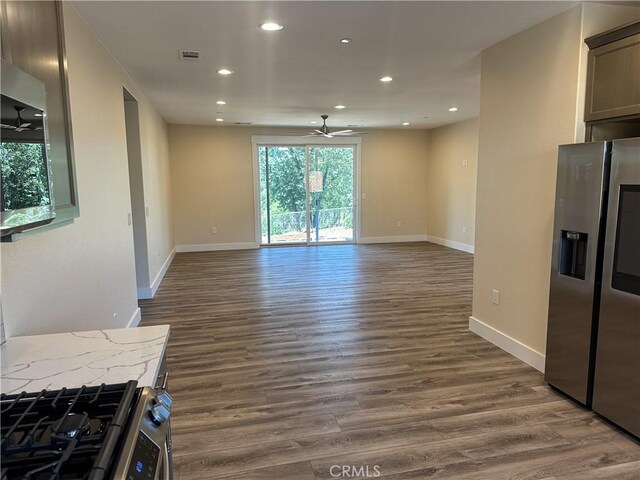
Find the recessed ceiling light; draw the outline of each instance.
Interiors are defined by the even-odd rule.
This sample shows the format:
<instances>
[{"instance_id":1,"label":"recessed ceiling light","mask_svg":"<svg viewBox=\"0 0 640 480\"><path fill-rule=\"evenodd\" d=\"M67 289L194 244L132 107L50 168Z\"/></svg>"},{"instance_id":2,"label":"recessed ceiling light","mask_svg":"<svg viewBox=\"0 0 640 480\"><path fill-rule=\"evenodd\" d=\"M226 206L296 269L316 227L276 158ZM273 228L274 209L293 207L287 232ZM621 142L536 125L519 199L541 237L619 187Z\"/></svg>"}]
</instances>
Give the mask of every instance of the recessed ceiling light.
<instances>
[{"instance_id":1,"label":"recessed ceiling light","mask_svg":"<svg viewBox=\"0 0 640 480\"><path fill-rule=\"evenodd\" d=\"M409 126L410 124L410 122L403 122L402 125L405 126Z\"/></svg>"},{"instance_id":2,"label":"recessed ceiling light","mask_svg":"<svg viewBox=\"0 0 640 480\"><path fill-rule=\"evenodd\" d=\"M228 69L224 68L219 70L218 71L217 73L221 75L230 75L234 72Z\"/></svg>"},{"instance_id":3,"label":"recessed ceiling light","mask_svg":"<svg viewBox=\"0 0 640 480\"><path fill-rule=\"evenodd\" d=\"M226 101L222 100L218 100L217 102L216 100L216 104L219 105L226 105Z\"/></svg>"},{"instance_id":4,"label":"recessed ceiling light","mask_svg":"<svg viewBox=\"0 0 640 480\"><path fill-rule=\"evenodd\" d=\"M386 82L384 83L390 82L394 79L393 78L389 76L384 76L379 80L382 82Z\"/></svg>"},{"instance_id":5,"label":"recessed ceiling light","mask_svg":"<svg viewBox=\"0 0 640 480\"><path fill-rule=\"evenodd\" d=\"M216 120L215 118L216 122L222 122L225 120L222 118L216 118Z\"/></svg>"},{"instance_id":6,"label":"recessed ceiling light","mask_svg":"<svg viewBox=\"0 0 640 480\"><path fill-rule=\"evenodd\" d=\"M344 109L347 107L344 105L335 105L335 107L333 108L340 109Z\"/></svg>"},{"instance_id":7,"label":"recessed ceiling light","mask_svg":"<svg viewBox=\"0 0 640 480\"><path fill-rule=\"evenodd\" d=\"M260 25L260 29L267 31L278 31L284 29L283 25L273 22L267 22Z\"/></svg>"},{"instance_id":8,"label":"recessed ceiling light","mask_svg":"<svg viewBox=\"0 0 640 480\"><path fill-rule=\"evenodd\" d=\"M347 37L345 37L340 40L340 43L344 44L348 44L351 43L351 39Z\"/></svg>"},{"instance_id":9,"label":"recessed ceiling light","mask_svg":"<svg viewBox=\"0 0 640 480\"><path fill-rule=\"evenodd\" d=\"M450 113L451 112L455 112L458 111L458 108L456 107L452 107L448 109Z\"/></svg>"}]
</instances>

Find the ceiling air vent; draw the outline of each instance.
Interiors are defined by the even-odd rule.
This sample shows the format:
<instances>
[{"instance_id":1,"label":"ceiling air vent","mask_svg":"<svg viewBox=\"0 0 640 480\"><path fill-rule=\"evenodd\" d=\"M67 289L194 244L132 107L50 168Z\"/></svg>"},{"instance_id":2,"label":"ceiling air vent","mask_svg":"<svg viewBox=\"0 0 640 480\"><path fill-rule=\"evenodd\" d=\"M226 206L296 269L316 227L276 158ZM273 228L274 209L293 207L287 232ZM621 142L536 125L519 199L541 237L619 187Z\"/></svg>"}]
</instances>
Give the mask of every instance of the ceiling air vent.
<instances>
[{"instance_id":1,"label":"ceiling air vent","mask_svg":"<svg viewBox=\"0 0 640 480\"><path fill-rule=\"evenodd\" d=\"M250 122L235 122L235 125L252 125L252 123Z\"/></svg>"},{"instance_id":2,"label":"ceiling air vent","mask_svg":"<svg viewBox=\"0 0 640 480\"><path fill-rule=\"evenodd\" d=\"M179 56L181 60L199 60L200 58L200 53L199 51L191 50L179 50Z\"/></svg>"}]
</instances>

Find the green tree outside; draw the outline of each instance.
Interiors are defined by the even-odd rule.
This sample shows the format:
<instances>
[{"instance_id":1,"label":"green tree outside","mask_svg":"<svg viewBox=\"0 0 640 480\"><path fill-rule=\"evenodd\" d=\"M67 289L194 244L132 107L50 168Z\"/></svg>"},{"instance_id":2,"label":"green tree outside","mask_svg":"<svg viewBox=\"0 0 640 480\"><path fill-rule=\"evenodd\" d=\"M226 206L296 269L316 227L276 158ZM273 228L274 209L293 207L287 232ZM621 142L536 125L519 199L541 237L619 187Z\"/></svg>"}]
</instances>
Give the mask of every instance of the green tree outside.
<instances>
[{"instance_id":1,"label":"green tree outside","mask_svg":"<svg viewBox=\"0 0 640 480\"><path fill-rule=\"evenodd\" d=\"M272 235L278 235L290 232L301 232L306 230L306 148L303 146L259 147L260 189L262 231L266 233L269 226ZM354 152L351 147L311 147L309 151L310 157L310 172L317 172L322 179L322 189L310 192L311 228L318 240L319 230L337 227L352 228L353 184L353 158ZM267 197L269 201L270 225L267 224ZM267 196L267 150L268 148L268 181L269 191Z\"/></svg>"},{"instance_id":2,"label":"green tree outside","mask_svg":"<svg viewBox=\"0 0 640 480\"><path fill-rule=\"evenodd\" d=\"M2 180L2 202L4 210L13 210L37 206L44 206L50 204L49 186L44 153L44 145L39 143L0 142L0 161Z\"/></svg>"}]
</instances>

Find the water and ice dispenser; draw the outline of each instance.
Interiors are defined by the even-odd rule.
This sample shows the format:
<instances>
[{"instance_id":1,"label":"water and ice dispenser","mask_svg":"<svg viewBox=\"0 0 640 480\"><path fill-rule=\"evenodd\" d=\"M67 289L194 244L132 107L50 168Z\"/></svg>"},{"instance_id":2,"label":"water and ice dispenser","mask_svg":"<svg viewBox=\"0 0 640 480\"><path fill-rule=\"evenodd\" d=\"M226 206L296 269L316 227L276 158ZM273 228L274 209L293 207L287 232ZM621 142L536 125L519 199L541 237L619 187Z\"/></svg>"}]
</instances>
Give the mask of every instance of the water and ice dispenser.
<instances>
[{"instance_id":1,"label":"water and ice dispenser","mask_svg":"<svg viewBox=\"0 0 640 480\"><path fill-rule=\"evenodd\" d=\"M560 249L558 271L559 274L584 280L586 271L588 246L588 234L583 232L577 232L573 231L561 230Z\"/></svg>"}]
</instances>

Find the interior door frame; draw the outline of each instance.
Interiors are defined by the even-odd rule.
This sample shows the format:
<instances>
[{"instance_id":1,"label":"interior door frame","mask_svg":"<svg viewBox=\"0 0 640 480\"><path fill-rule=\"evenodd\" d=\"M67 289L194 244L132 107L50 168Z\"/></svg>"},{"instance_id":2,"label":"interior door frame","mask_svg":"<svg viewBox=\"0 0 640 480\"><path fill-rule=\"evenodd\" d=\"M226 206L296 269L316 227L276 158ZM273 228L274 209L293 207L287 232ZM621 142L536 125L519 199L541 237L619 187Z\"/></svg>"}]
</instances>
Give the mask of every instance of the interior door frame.
<instances>
[{"instance_id":1,"label":"interior door frame","mask_svg":"<svg viewBox=\"0 0 640 480\"><path fill-rule=\"evenodd\" d=\"M255 242L258 247L264 246L262 242L260 196L260 176L258 148L263 147L305 146L306 150L307 173L309 168L309 148L327 146L348 146L354 148L354 184L353 201L354 234L353 243L360 243L361 222L360 201L361 179L360 170L362 137L326 138L313 138L311 142L306 138L294 136L269 136L255 135L251 137L252 143L252 156L254 191L254 216ZM305 245L315 245L343 244L352 242L325 242L313 243L309 242L309 201L308 174L305 174L306 189L307 227L307 243L292 243L282 244L282 246Z\"/></svg>"}]
</instances>

